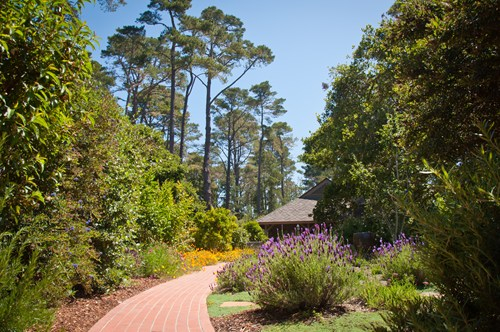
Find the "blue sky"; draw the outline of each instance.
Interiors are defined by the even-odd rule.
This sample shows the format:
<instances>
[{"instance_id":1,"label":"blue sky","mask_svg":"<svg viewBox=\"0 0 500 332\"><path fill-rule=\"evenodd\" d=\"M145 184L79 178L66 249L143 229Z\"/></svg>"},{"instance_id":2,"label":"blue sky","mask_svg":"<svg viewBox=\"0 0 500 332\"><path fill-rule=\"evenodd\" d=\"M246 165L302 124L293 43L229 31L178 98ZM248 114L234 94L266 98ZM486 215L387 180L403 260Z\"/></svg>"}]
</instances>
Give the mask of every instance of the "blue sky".
<instances>
[{"instance_id":1,"label":"blue sky","mask_svg":"<svg viewBox=\"0 0 500 332\"><path fill-rule=\"evenodd\" d=\"M368 24L376 26L380 23L382 16L392 5L393 0L239 0L193 0L193 5L188 14L197 16L207 6L216 6L228 14L234 15L242 20L246 29L245 38L257 45L264 44L272 50L276 60L268 66L252 70L236 85L242 88L247 88L263 81L269 81L278 96L286 99L285 107L289 112L275 121L287 121L294 131L294 135L298 140L292 154L296 157L302 152L301 139L307 137L318 128L317 115L322 113L325 104L324 100L326 93L322 88L322 82L329 83L329 68L348 61L348 57L361 39L362 29ZM112 13L102 11L98 5L87 4L81 16L100 39L100 46L94 52L93 57L100 62L100 49L106 47L107 37L115 33L116 28L126 25L133 25L140 13L147 10L148 0L128 0L128 4ZM202 90L200 85L194 92L190 106L193 121L200 124L200 131L204 128L204 110Z\"/></svg>"}]
</instances>

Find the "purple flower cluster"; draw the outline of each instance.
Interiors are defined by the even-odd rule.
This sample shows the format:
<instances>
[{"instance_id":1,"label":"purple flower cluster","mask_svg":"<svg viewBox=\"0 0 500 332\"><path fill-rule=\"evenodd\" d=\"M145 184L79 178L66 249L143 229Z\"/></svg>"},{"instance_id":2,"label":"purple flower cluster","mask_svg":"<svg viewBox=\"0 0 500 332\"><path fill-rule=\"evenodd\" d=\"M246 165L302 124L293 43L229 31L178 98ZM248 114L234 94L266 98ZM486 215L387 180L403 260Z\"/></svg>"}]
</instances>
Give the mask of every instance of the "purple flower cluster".
<instances>
[{"instance_id":1,"label":"purple flower cluster","mask_svg":"<svg viewBox=\"0 0 500 332\"><path fill-rule=\"evenodd\" d=\"M425 279L422 262L417 252L418 248L422 246L423 242L417 237L408 237L404 234L400 234L397 240L393 243L384 243L381 239L379 247L374 247L373 251L375 260L374 261L379 267L384 278L389 281L392 279L406 279L410 278L416 285L420 285Z\"/></svg>"},{"instance_id":2,"label":"purple flower cluster","mask_svg":"<svg viewBox=\"0 0 500 332\"><path fill-rule=\"evenodd\" d=\"M378 257L382 256L386 256L393 257L402 251L406 247L410 248L412 252L415 252L418 247L423 244L417 237L408 237L403 233L401 233L398 238L394 243L384 242L381 238L379 246L375 246L372 251L374 255Z\"/></svg>"},{"instance_id":3,"label":"purple flower cluster","mask_svg":"<svg viewBox=\"0 0 500 332\"><path fill-rule=\"evenodd\" d=\"M239 292L251 289L250 281L246 275L249 269L253 265L254 259L254 255L244 255L235 262L231 262L223 266L224 267L217 272L217 286L215 290L222 292Z\"/></svg>"},{"instance_id":4,"label":"purple flower cluster","mask_svg":"<svg viewBox=\"0 0 500 332\"><path fill-rule=\"evenodd\" d=\"M304 228L299 235L293 235L287 234L281 239L270 238L265 244L263 244L258 255L258 261L248 271L247 276L251 281L262 280L262 274L270 273L269 266L275 259L298 259L302 263L306 263L315 257L325 259L329 261L327 266L325 272L329 271L333 265L341 265L345 266L353 261L353 253L349 245L342 245L337 235L332 234L331 230L324 224L320 226L316 224L312 229Z\"/></svg>"}]
</instances>

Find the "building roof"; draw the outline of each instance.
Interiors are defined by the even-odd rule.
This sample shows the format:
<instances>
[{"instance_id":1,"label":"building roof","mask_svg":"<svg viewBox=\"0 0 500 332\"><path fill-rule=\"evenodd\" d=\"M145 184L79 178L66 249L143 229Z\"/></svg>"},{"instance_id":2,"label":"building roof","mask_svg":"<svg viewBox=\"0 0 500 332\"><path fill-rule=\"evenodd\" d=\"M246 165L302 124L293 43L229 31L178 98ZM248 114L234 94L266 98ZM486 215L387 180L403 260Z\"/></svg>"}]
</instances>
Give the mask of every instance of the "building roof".
<instances>
[{"instance_id":1,"label":"building roof","mask_svg":"<svg viewBox=\"0 0 500 332\"><path fill-rule=\"evenodd\" d=\"M328 179L325 179L309 190L298 198L268 214L258 219L258 223L262 225L283 224L296 224L313 223L313 212L318 200L322 199L324 188L332 182Z\"/></svg>"}]
</instances>

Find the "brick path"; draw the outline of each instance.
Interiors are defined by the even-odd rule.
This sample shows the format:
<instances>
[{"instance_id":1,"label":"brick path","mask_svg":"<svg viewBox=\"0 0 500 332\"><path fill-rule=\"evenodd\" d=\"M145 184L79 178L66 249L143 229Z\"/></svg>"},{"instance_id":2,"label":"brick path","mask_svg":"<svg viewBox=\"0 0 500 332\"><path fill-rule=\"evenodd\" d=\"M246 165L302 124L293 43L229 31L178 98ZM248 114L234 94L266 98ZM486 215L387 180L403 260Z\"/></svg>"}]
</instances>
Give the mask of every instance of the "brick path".
<instances>
[{"instance_id":1,"label":"brick path","mask_svg":"<svg viewBox=\"0 0 500 332\"><path fill-rule=\"evenodd\" d=\"M206 297L211 293L209 286L215 282L215 273L222 265L207 266L201 271L189 274L154 287L125 301L113 309L93 326L89 332L134 332L138 331L157 332L173 331L178 332L214 332L209 318L206 303Z\"/></svg>"}]
</instances>

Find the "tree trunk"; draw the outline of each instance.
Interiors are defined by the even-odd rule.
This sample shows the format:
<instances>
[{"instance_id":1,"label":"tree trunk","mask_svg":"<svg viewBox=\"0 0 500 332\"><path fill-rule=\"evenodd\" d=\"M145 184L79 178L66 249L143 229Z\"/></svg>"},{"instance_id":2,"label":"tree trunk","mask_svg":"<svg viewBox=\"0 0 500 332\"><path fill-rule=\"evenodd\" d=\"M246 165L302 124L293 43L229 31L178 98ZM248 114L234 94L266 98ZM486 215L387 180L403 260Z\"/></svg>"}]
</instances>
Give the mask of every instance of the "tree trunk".
<instances>
[{"instance_id":1,"label":"tree trunk","mask_svg":"<svg viewBox=\"0 0 500 332\"><path fill-rule=\"evenodd\" d=\"M231 122L229 118L228 121L227 147L228 146L227 160L225 186L225 208L228 209L230 208L230 203L231 181L231 161L232 141Z\"/></svg>"},{"instance_id":2,"label":"tree trunk","mask_svg":"<svg viewBox=\"0 0 500 332\"><path fill-rule=\"evenodd\" d=\"M173 154L174 152L174 127L175 105L175 89L176 91L175 82L176 76L175 55L176 43L172 42L170 53L171 68L170 89L170 100L169 123L169 152Z\"/></svg>"},{"instance_id":3,"label":"tree trunk","mask_svg":"<svg viewBox=\"0 0 500 332\"><path fill-rule=\"evenodd\" d=\"M210 171L210 159L211 137L211 78L209 75L207 79L206 90L206 103L205 114L206 118L205 135L204 153L203 168L203 197L209 210L212 206L212 199Z\"/></svg>"},{"instance_id":4,"label":"tree trunk","mask_svg":"<svg viewBox=\"0 0 500 332\"><path fill-rule=\"evenodd\" d=\"M278 136L278 137L280 144L280 149L281 153L279 153L280 165L280 174L281 180L280 178L281 192L282 200L281 204L285 204L285 175L284 162L285 156L283 140L282 141L281 136Z\"/></svg>"},{"instance_id":5,"label":"tree trunk","mask_svg":"<svg viewBox=\"0 0 500 332\"><path fill-rule=\"evenodd\" d=\"M237 156L238 152L236 148L233 148L233 168L235 185L234 188L235 193L234 198L233 206L235 214L239 217L239 216L241 212L241 204L240 200L241 200L240 178L240 165L237 159L238 159Z\"/></svg>"},{"instance_id":6,"label":"tree trunk","mask_svg":"<svg viewBox=\"0 0 500 332\"><path fill-rule=\"evenodd\" d=\"M195 80L194 76L192 72L190 72L190 80L186 88L184 99L184 102L181 123L180 144L179 151L179 155L181 162L183 162L184 156L185 135L186 135L185 129L186 127L188 104L188 100L193 88Z\"/></svg>"},{"instance_id":7,"label":"tree trunk","mask_svg":"<svg viewBox=\"0 0 500 332\"><path fill-rule=\"evenodd\" d=\"M262 154L264 135L264 110L262 106L261 109L261 122L260 120L261 128L261 136L259 141L258 160L258 169L257 190L256 192L257 200L256 204L257 208L257 215L260 215L261 211L261 204L262 198L261 187L261 183L262 161Z\"/></svg>"}]
</instances>

